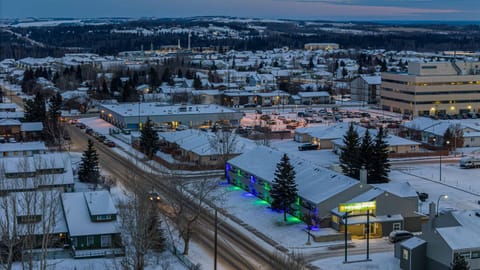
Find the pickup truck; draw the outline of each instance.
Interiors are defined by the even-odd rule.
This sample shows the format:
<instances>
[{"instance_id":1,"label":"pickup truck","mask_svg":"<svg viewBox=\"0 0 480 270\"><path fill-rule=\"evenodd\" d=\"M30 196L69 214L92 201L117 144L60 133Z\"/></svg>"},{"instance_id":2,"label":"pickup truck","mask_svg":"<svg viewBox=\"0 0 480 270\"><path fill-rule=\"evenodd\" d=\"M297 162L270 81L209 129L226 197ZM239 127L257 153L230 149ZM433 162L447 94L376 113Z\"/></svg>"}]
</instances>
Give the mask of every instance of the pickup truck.
<instances>
[{"instance_id":1,"label":"pickup truck","mask_svg":"<svg viewBox=\"0 0 480 270\"><path fill-rule=\"evenodd\" d=\"M467 157L463 157L460 161L460 167L463 168L479 168L480 166L480 158L478 157L473 157L469 156Z\"/></svg>"}]
</instances>

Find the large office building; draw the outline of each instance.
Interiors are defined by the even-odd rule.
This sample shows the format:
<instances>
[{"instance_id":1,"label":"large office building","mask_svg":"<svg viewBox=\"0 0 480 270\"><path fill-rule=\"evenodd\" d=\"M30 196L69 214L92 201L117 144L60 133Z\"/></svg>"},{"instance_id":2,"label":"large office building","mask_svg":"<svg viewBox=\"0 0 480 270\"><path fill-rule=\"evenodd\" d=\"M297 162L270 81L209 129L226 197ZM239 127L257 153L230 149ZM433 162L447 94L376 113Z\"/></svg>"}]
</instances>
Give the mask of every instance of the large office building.
<instances>
[{"instance_id":1,"label":"large office building","mask_svg":"<svg viewBox=\"0 0 480 270\"><path fill-rule=\"evenodd\" d=\"M451 62L431 62L425 63L413 62L408 64L408 73L382 73L381 96L381 107L385 110L416 116L423 115L451 115L455 114L480 111L480 62L475 62L453 61Z\"/></svg>"},{"instance_id":2,"label":"large office building","mask_svg":"<svg viewBox=\"0 0 480 270\"><path fill-rule=\"evenodd\" d=\"M175 128L180 125L196 128L205 125L211 125L218 122L235 126L239 125L240 121L244 114L238 111L217 105L173 105L169 106L153 102L146 103L140 102L136 103L108 104L102 104L99 106L100 110L100 117L105 120L120 128L125 128L134 130L138 130L141 125L146 123L147 119L150 119L155 127L164 127Z\"/></svg>"}]
</instances>

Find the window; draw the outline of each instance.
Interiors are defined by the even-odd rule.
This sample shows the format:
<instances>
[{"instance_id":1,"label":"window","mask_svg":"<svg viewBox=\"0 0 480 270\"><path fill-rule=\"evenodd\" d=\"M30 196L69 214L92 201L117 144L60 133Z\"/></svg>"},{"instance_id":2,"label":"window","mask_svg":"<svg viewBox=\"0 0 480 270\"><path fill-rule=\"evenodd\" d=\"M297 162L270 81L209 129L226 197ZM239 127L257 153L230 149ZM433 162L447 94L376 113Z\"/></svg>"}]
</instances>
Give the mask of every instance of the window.
<instances>
[{"instance_id":1,"label":"window","mask_svg":"<svg viewBox=\"0 0 480 270\"><path fill-rule=\"evenodd\" d=\"M92 246L94 243L94 237L92 236L87 236L87 246Z\"/></svg>"},{"instance_id":2,"label":"window","mask_svg":"<svg viewBox=\"0 0 480 270\"><path fill-rule=\"evenodd\" d=\"M409 251L406 249L402 249L402 256L404 260L409 260Z\"/></svg>"},{"instance_id":3,"label":"window","mask_svg":"<svg viewBox=\"0 0 480 270\"><path fill-rule=\"evenodd\" d=\"M393 223L393 228L394 232L396 230L401 230L401 223Z\"/></svg>"},{"instance_id":4,"label":"window","mask_svg":"<svg viewBox=\"0 0 480 270\"><path fill-rule=\"evenodd\" d=\"M470 259L471 257L470 251L466 251L468 252L459 252L458 254L462 256L466 259Z\"/></svg>"},{"instance_id":5,"label":"window","mask_svg":"<svg viewBox=\"0 0 480 270\"><path fill-rule=\"evenodd\" d=\"M474 250L476 251L472 251L471 256L472 259L480 258L480 250Z\"/></svg>"},{"instance_id":6,"label":"window","mask_svg":"<svg viewBox=\"0 0 480 270\"><path fill-rule=\"evenodd\" d=\"M103 221L110 220L112 219L111 215L98 215L97 217L97 221Z\"/></svg>"},{"instance_id":7,"label":"window","mask_svg":"<svg viewBox=\"0 0 480 270\"><path fill-rule=\"evenodd\" d=\"M101 246L102 248L111 247L112 245L111 235L102 235L101 238Z\"/></svg>"}]
</instances>

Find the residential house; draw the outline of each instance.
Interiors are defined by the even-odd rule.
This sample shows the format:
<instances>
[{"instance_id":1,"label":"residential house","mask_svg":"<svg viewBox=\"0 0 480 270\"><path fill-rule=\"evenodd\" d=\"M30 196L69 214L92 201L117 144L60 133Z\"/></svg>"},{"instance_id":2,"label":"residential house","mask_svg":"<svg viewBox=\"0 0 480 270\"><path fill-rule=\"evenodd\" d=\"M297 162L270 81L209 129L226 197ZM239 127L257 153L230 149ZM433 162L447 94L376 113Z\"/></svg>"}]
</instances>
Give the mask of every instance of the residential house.
<instances>
[{"instance_id":1,"label":"residential house","mask_svg":"<svg viewBox=\"0 0 480 270\"><path fill-rule=\"evenodd\" d=\"M38 191L14 192L2 196L2 206L0 209L0 222L3 224L0 229L2 237L0 243L7 245L9 242L3 243L3 241L8 241L13 239L29 241L32 249L47 248L47 254L50 248L63 248L66 242L67 228L60 201L60 191L56 190L36 190ZM19 254L23 252L28 252L27 247L20 245L14 245L14 254ZM14 258L14 260L19 260L22 258ZM33 238L25 239L32 236Z\"/></svg>"},{"instance_id":2,"label":"residential house","mask_svg":"<svg viewBox=\"0 0 480 270\"><path fill-rule=\"evenodd\" d=\"M3 158L0 162L0 192L32 191L39 189L57 189L65 191L72 191L74 184L73 172L70 159L67 153L48 153L46 154L34 154L33 156L19 157L13 157Z\"/></svg>"},{"instance_id":3,"label":"residential house","mask_svg":"<svg viewBox=\"0 0 480 270\"><path fill-rule=\"evenodd\" d=\"M122 247L120 232L117 220L118 212L108 191L94 191L92 192L64 193L61 195L63 208L68 231L69 240L74 258L99 257L115 255L123 255L124 251Z\"/></svg>"},{"instance_id":4,"label":"residential house","mask_svg":"<svg viewBox=\"0 0 480 270\"><path fill-rule=\"evenodd\" d=\"M30 157L36 154L43 154L47 152L47 148L44 142L36 141L34 142L30 142L10 143L6 143L0 144L0 157Z\"/></svg>"},{"instance_id":5,"label":"residential house","mask_svg":"<svg viewBox=\"0 0 480 270\"><path fill-rule=\"evenodd\" d=\"M396 248L395 256L400 258L400 268L406 270L446 270L451 269L456 254L463 256L471 269L476 270L480 269L480 232L478 229L480 226L480 210L446 211L436 211L436 207L433 201L430 205L430 215L429 222L425 224L422 229L422 233L419 237L422 241L416 239L400 243ZM424 247L420 249L417 247Z\"/></svg>"}]
</instances>

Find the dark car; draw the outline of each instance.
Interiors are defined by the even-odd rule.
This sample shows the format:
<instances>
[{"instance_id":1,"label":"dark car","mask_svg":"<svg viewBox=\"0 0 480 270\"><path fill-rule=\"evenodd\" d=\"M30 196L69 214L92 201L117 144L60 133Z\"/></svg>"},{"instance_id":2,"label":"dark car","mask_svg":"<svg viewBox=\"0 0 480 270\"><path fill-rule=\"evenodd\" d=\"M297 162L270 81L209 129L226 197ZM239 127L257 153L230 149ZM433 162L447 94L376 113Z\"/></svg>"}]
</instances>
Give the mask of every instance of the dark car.
<instances>
[{"instance_id":1,"label":"dark car","mask_svg":"<svg viewBox=\"0 0 480 270\"><path fill-rule=\"evenodd\" d=\"M79 121L76 125L75 123L75 126L81 129L85 129L86 127L86 125L80 122Z\"/></svg>"},{"instance_id":2,"label":"dark car","mask_svg":"<svg viewBox=\"0 0 480 270\"><path fill-rule=\"evenodd\" d=\"M392 243L394 243L402 241L413 237L414 236L411 232L402 230L395 230L397 231L392 231L389 235L389 241Z\"/></svg>"},{"instance_id":3,"label":"dark car","mask_svg":"<svg viewBox=\"0 0 480 270\"><path fill-rule=\"evenodd\" d=\"M319 149L319 145L318 144L314 144L308 143L309 144L304 144L298 147L299 151L315 150Z\"/></svg>"},{"instance_id":4,"label":"dark car","mask_svg":"<svg viewBox=\"0 0 480 270\"><path fill-rule=\"evenodd\" d=\"M161 199L160 195L156 192L149 192L149 199L150 201L154 201L158 202L162 200Z\"/></svg>"},{"instance_id":5,"label":"dark car","mask_svg":"<svg viewBox=\"0 0 480 270\"><path fill-rule=\"evenodd\" d=\"M112 141L107 139L108 140L104 140L103 143L109 147L114 147L116 146L115 142Z\"/></svg>"}]
</instances>

